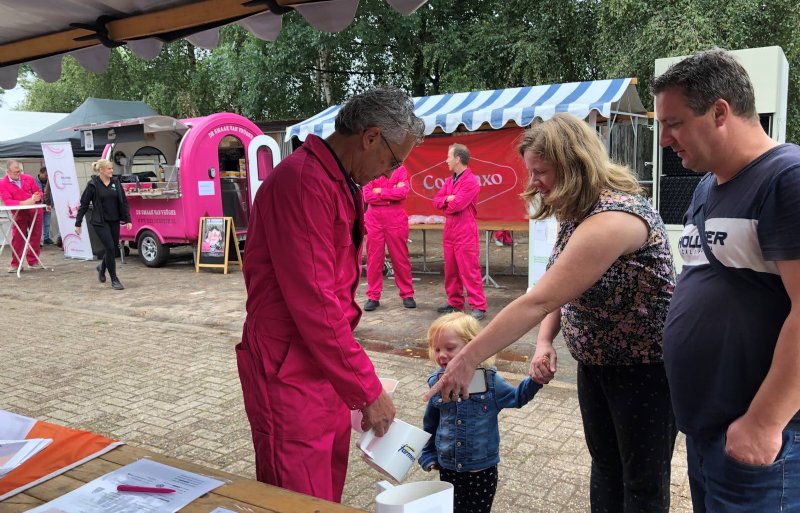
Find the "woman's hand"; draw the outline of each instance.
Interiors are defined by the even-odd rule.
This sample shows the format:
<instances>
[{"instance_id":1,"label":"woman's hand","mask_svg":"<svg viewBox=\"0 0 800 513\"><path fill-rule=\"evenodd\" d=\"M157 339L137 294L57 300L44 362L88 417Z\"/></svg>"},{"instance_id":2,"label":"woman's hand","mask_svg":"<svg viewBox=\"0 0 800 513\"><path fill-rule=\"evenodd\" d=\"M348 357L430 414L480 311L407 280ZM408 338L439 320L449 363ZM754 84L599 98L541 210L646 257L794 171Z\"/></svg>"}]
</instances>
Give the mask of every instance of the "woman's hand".
<instances>
[{"instance_id":1,"label":"woman's hand","mask_svg":"<svg viewBox=\"0 0 800 513\"><path fill-rule=\"evenodd\" d=\"M469 399L468 386L474 374L478 362L474 362L470 360L468 349L464 349L459 353L448 363L445 371L439 379L437 383L433 385L424 397L424 401L429 401L437 392L441 393L442 401L446 403L452 400Z\"/></svg>"},{"instance_id":2,"label":"woman's hand","mask_svg":"<svg viewBox=\"0 0 800 513\"><path fill-rule=\"evenodd\" d=\"M80 226L76 226L74 229L75 233L80 236L81 232L81 228Z\"/></svg>"},{"instance_id":3,"label":"woman's hand","mask_svg":"<svg viewBox=\"0 0 800 513\"><path fill-rule=\"evenodd\" d=\"M530 365L529 376L536 382L540 384L547 384L554 378L557 368L557 354L552 343L542 342L538 342L536 348L535 352Z\"/></svg>"}]
</instances>

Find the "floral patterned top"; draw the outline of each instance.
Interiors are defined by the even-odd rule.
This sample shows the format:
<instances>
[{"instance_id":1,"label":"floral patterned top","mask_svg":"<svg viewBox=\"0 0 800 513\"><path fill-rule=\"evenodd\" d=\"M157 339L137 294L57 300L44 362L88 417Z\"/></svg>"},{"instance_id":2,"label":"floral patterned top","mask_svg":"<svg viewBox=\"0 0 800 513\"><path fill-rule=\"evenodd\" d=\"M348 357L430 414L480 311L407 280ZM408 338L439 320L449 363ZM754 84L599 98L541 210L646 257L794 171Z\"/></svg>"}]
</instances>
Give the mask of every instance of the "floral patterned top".
<instances>
[{"instance_id":1,"label":"floral patterned top","mask_svg":"<svg viewBox=\"0 0 800 513\"><path fill-rule=\"evenodd\" d=\"M563 334L570 353L578 362L589 365L626 365L662 362L662 333L675 283L675 270L665 227L661 218L647 199L641 196L612 190L603 190L597 203L585 217L608 211L620 211L632 214L644 220L649 228L649 236L646 244L634 253L619 257L596 283L579 297L561 307ZM560 223L558 236L547 267L555 262L580 222L567 220Z\"/></svg>"}]
</instances>

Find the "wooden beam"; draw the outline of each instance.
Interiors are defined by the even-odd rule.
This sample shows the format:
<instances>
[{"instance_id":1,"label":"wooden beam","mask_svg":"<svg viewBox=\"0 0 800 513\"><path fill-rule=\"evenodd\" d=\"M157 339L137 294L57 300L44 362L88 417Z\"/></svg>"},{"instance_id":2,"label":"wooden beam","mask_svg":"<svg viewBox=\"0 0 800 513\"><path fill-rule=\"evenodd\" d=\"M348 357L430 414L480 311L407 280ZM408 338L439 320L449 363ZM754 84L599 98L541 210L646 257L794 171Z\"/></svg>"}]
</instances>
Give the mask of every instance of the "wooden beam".
<instances>
[{"instance_id":1,"label":"wooden beam","mask_svg":"<svg viewBox=\"0 0 800 513\"><path fill-rule=\"evenodd\" d=\"M115 41L127 41L181 30L185 30L208 24L226 24L241 18L268 10L266 5L243 6L244 0L202 0L183 5L127 17L112 21L107 24L109 38ZM64 31L36 36L0 45L0 67L18 63L22 63L48 56L65 53L98 44L96 40L74 41L79 37L91 35L91 31L84 29L70 29ZM312 3L320 0L275 0L278 5L289 7L306 3Z\"/></svg>"}]
</instances>

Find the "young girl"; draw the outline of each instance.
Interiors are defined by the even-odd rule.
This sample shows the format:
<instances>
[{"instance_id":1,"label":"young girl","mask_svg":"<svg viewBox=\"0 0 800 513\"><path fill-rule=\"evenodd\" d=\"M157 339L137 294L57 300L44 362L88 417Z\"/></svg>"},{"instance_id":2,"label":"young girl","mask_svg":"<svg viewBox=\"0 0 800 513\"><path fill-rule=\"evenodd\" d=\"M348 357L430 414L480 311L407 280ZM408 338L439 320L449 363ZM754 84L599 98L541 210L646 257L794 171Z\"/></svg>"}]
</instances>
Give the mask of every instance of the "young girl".
<instances>
[{"instance_id":1,"label":"young girl","mask_svg":"<svg viewBox=\"0 0 800 513\"><path fill-rule=\"evenodd\" d=\"M454 484L454 513L473 513L490 512L497 486L497 465L499 461L499 439L498 416L501 409L511 407L520 408L529 402L542 386L527 378L516 388L508 384L497 372L490 359L483 363L481 368L485 374L485 388L481 382L478 388L485 390L470 394L468 400L442 403L440 394L433 395L428 404L423 418L423 428L433 435L420 454L419 463L425 471L440 469L440 480ZM449 361L475 337L481 329L478 320L460 311L437 318L428 330L429 358L441 368L429 376L428 385L433 386L444 371Z\"/></svg>"}]
</instances>

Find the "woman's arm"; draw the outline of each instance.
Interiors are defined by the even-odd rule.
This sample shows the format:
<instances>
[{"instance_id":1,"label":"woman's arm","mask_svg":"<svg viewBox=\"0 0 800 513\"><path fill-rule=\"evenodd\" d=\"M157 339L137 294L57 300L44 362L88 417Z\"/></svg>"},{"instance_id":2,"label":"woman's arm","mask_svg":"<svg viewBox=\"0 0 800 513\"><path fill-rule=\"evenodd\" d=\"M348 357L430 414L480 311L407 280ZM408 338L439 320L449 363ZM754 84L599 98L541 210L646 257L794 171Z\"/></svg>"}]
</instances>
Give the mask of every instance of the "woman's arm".
<instances>
[{"instance_id":1,"label":"woman's arm","mask_svg":"<svg viewBox=\"0 0 800 513\"><path fill-rule=\"evenodd\" d=\"M541 322L549 314L587 290L603 275L620 256L635 252L646 243L649 231L647 224L639 217L624 212L610 211L594 215L582 222L570 238L563 251L555 262L531 291L515 300L502 310L476 338L472 341L447 365L447 369L438 382L426 395L426 399L441 391L443 401L449 401L451 393L468 398L467 386L478 363L508 346Z\"/></svg>"}]
</instances>

